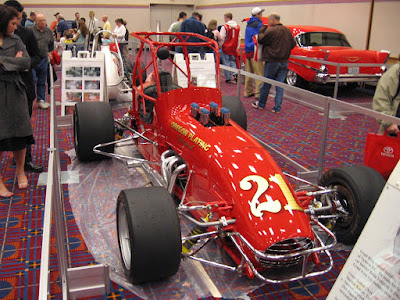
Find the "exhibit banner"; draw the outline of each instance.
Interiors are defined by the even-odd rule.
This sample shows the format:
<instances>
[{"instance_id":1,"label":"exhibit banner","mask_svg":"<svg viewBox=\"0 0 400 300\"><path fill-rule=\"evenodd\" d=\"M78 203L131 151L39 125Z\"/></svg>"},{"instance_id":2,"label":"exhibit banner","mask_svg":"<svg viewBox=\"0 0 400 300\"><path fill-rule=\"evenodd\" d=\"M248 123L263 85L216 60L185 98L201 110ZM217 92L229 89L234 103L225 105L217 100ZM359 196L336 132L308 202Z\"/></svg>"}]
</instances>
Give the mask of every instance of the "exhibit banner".
<instances>
[{"instance_id":1,"label":"exhibit banner","mask_svg":"<svg viewBox=\"0 0 400 300\"><path fill-rule=\"evenodd\" d=\"M400 163L398 163L388 180L376 205L362 233L327 298L328 300L357 299L375 299L396 300L400 299L400 186Z\"/></svg>"}]
</instances>

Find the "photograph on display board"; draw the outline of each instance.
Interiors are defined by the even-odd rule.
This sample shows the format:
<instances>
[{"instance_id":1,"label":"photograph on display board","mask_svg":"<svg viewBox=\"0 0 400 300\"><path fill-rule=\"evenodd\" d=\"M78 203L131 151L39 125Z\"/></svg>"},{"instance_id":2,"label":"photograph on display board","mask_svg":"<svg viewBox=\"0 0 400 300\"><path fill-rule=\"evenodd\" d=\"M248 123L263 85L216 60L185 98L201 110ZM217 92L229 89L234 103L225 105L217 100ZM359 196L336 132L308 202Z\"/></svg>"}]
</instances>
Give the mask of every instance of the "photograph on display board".
<instances>
[{"instance_id":1,"label":"photograph on display board","mask_svg":"<svg viewBox=\"0 0 400 300\"><path fill-rule=\"evenodd\" d=\"M91 102L100 101L100 93L86 92L84 94L84 101L87 102Z\"/></svg>"},{"instance_id":2,"label":"photograph on display board","mask_svg":"<svg viewBox=\"0 0 400 300\"><path fill-rule=\"evenodd\" d=\"M84 86L85 90L100 90L100 81L98 80L92 80L88 81L85 81L85 85Z\"/></svg>"},{"instance_id":3,"label":"photograph on display board","mask_svg":"<svg viewBox=\"0 0 400 300\"><path fill-rule=\"evenodd\" d=\"M66 73L66 77L82 77L82 67L67 67L66 70L65 75Z\"/></svg>"},{"instance_id":4,"label":"photograph on display board","mask_svg":"<svg viewBox=\"0 0 400 300\"><path fill-rule=\"evenodd\" d=\"M99 77L101 73L100 67L84 67L84 75L90 77Z\"/></svg>"},{"instance_id":5,"label":"photograph on display board","mask_svg":"<svg viewBox=\"0 0 400 300\"><path fill-rule=\"evenodd\" d=\"M82 89L82 80L67 80L66 79L65 84L66 89Z\"/></svg>"},{"instance_id":6,"label":"photograph on display board","mask_svg":"<svg viewBox=\"0 0 400 300\"><path fill-rule=\"evenodd\" d=\"M67 101L74 102L82 102L82 93L78 92L67 92L66 95Z\"/></svg>"}]
</instances>

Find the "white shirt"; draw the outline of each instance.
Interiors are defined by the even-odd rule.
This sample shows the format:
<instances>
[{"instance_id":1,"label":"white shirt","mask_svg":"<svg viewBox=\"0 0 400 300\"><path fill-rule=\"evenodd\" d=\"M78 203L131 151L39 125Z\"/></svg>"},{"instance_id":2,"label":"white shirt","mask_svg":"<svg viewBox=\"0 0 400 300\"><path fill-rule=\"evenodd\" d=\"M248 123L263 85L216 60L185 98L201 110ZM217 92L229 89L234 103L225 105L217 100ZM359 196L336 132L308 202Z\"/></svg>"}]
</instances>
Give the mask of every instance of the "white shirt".
<instances>
[{"instance_id":1,"label":"white shirt","mask_svg":"<svg viewBox=\"0 0 400 300\"><path fill-rule=\"evenodd\" d=\"M113 35L116 34L117 36L117 43L126 42L125 37L126 29L124 25L122 23L122 25L118 27L118 26L114 28Z\"/></svg>"},{"instance_id":2,"label":"white shirt","mask_svg":"<svg viewBox=\"0 0 400 300\"><path fill-rule=\"evenodd\" d=\"M93 19L89 19L87 28L88 26L89 33L96 33L98 30L98 20L94 17Z\"/></svg>"}]
</instances>

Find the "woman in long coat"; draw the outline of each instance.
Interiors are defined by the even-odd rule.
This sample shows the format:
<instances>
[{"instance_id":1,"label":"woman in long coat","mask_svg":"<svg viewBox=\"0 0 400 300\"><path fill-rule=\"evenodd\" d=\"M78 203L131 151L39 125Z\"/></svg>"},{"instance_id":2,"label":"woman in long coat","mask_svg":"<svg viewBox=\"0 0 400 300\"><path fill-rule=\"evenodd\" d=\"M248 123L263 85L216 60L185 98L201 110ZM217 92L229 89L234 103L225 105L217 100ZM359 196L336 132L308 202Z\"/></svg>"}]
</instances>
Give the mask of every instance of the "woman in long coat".
<instances>
[{"instance_id":1,"label":"woman in long coat","mask_svg":"<svg viewBox=\"0 0 400 300\"><path fill-rule=\"evenodd\" d=\"M26 146L34 143L28 109L25 87L17 71L29 69L30 65L30 58L24 45L18 36L12 33L17 29L17 21L18 14L16 10L12 7L1 5L0 8L0 153L3 151L13 151L14 157L16 161L16 172L19 189L27 188L28 184L27 178L24 172L24 166ZM10 197L14 194L8 191L0 175L0 197Z\"/></svg>"}]
</instances>

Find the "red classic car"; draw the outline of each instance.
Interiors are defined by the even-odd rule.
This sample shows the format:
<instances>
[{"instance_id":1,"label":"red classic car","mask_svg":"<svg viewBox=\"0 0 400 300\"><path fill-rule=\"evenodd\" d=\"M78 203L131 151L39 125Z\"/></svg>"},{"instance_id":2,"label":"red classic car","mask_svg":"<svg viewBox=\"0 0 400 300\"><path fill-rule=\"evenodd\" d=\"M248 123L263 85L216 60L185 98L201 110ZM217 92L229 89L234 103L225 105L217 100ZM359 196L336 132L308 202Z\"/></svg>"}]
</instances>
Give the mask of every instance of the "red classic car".
<instances>
[{"instance_id":1,"label":"red classic car","mask_svg":"<svg viewBox=\"0 0 400 300\"><path fill-rule=\"evenodd\" d=\"M152 180L153 186L121 190L116 203L116 228L124 271L128 279L135 284L159 279L174 275L178 270L182 259L189 259L271 283L289 281L316 276L327 272L332 268L333 260L329 250L335 246L336 240L346 243L355 243L385 183L379 172L364 166L354 166L330 170L323 175L317 185L283 172L262 144L247 132L246 112L239 98L221 95L220 84L218 47L215 41L192 33L170 33L138 32L131 35L140 42L132 83L139 79L139 86L133 86L133 105L122 119L114 120L109 102L81 102L76 104L74 112L74 137L77 156L82 161L97 159L107 156L122 160L130 167L140 166ZM201 255L206 251L206 245L215 240L234 260L228 265ZM141 158L114 153L114 144L134 143L141 154ZM187 50L194 47L208 47L213 50L212 65L205 70L205 60ZM186 219L193 229L189 233L181 234L180 219ZM175 54L174 61L170 55L170 47L182 47L182 53ZM295 189L290 180L308 184L306 189ZM126 139L114 141L116 131ZM173 42L158 41L164 37L169 38L172 34ZM188 37L198 38L199 42L189 42ZM205 71L212 71L214 75L204 76ZM144 84L145 71L150 73ZM147 56L145 49L149 49L151 57ZM141 64L146 56L146 64ZM281 270L289 271L282 275Z\"/></svg>"},{"instance_id":2,"label":"red classic car","mask_svg":"<svg viewBox=\"0 0 400 300\"><path fill-rule=\"evenodd\" d=\"M302 56L336 63L345 64L351 63L358 64L385 64L390 54L388 51L383 51L361 50L353 49L343 33L337 30L331 28L312 26L298 26L292 25L288 27L292 32L297 44L290 54L293 56ZM287 76L287 83L296 86L301 86L308 82L324 83L335 82L337 74L337 66L327 64L323 62L313 62L292 58L289 61ZM362 67L356 65L354 66L346 66L340 67L339 74L339 83L354 83L378 80L385 70L385 66L379 67Z\"/></svg>"}]
</instances>

